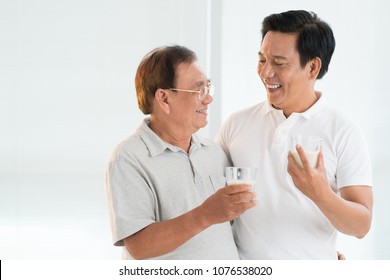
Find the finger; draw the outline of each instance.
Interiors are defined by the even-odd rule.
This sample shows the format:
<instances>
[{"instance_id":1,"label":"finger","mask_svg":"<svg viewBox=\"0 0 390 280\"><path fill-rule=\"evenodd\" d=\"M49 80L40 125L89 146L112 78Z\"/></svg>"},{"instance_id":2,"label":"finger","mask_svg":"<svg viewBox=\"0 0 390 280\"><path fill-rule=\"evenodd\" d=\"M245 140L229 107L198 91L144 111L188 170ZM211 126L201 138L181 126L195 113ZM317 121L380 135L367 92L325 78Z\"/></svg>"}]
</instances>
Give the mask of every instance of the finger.
<instances>
[{"instance_id":1,"label":"finger","mask_svg":"<svg viewBox=\"0 0 390 280\"><path fill-rule=\"evenodd\" d=\"M237 204L234 205L232 209L237 215L238 216L245 212L246 211L254 207L258 204L258 201L256 200L252 200L250 201Z\"/></svg>"},{"instance_id":2,"label":"finger","mask_svg":"<svg viewBox=\"0 0 390 280\"><path fill-rule=\"evenodd\" d=\"M288 155L288 159L287 170L291 177L292 176L297 176L298 173L302 168L296 161L291 152L291 150Z\"/></svg>"},{"instance_id":3,"label":"finger","mask_svg":"<svg viewBox=\"0 0 390 280\"><path fill-rule=\"evenodd\" d=\"M226 195L230 195L242 192L248 192L252 191L252 185L246 184L236 184L232 185L229 185L225 187L224 188L224 192Z\"/></svg>"},{"instance_id":4,"label":"finger","mask_svg":"<svg viewBox=\"0 0 390 280\"><path fill-rule=\"evenodd\" d=\"M322 147L320 147L320 150L318 156L317 164L316 169L323 169L324 167L324 159L322 149Z\"/></svg>"},{"instance_id":5,"label":"finger","mask_svg":"<svg viewBox=\"0 0 390 280\"><path fill-rule=\"evenodd\" d=\"M338 260L346 260L345 256L341 253L338 251L337 252Z\"/></svg>"},{"instance_id":6,"label":"finger","mask_svg":"<svg viewBox=\"0 0 390 280\"><path fill-rule=\"evenodd\" d=\"M289 151L288 154L288 165L295 165L297 164L293 156L291 151Z\"/></svg>"},{"instance_id":7,"label":"finger","mask_svg":"<svg viewBox=\"0 0 390 280\"><path fill-rule=\"evenodd\" d=\"M235 204L245 203L250 201L254 199L256 196L257 195L253 192L251 191L249 192L244 192L233 194L229 196L230 202L230 203Z\"/></svg>"},{"instance_id":8,"label":"finger","mask_svg":"<svg viewBox=\"0 0 390 280\"><path fill-rule=\"evenodd\" d=\"M310 171L312 168L307 158L304 150L301 145L298 144L296 148L302 163L303 167L303 168L306 172L310 172Z\"/></svg>"},{"instance_id":9,"label":"finger","mask_svg":"<svg viewBox=\"0 0 390 280\"><path fill-rule=\"evenodd\" d=\"M290 150L288 153L288 166L293 167L299 167L298 163L297 162L292 154L292 153Z\"/></svg>"}]
</instances>

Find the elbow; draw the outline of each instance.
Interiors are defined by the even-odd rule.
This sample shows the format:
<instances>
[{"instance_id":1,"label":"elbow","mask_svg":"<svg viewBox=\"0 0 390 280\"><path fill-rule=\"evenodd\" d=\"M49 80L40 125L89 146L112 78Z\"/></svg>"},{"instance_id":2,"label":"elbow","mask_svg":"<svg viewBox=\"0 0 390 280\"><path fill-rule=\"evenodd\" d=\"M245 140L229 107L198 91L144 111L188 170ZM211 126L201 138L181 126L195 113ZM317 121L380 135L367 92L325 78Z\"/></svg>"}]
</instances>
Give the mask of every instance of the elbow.
<instances>
[{"instance_id":1,"label":"elbow","mask_svg":"<svg viewBox=\"0 0 390 280\"><path fill-rule=\"evenodd\" d=\"M129 253L134 260L142 260L152 257L145 254L145 251L138 248L131 248L130 250L129 246L126 246L126 248Z\"/></svg>"},{"instance_id":2,"label":"elbow","mask_svg":"<svg viewBox=\"0 0 390 280\"><path fill-rule=\"evenodd\" d=\"M361 239L362 239L367 235L371 228L372 218L372 213L370 209L368 216L367 214L364 220L363 218L361 225L357 227L356 232L354 235L356 238Z\"/></svg>"},{"instance_id":3,"label":"elbow","mask_svg":"<svg viewBox=\"0 0 390 280\"><path fill-rule=\"evenodd\" d=\"M146 251L144 250L142 250L135 242L131 242L130 238L129 237L125 239L124 242L126 249L133 259L138 260L142 260L147 258L147 257L144 252Z\"/></svg>"},{"instance_id":4,"label":"elbow","mask_svg":"<svg viewBox=\"0 0 390 280\"><path fill-rule=\"evenodd\" d=\"M367 235L368 231L369 230L362 232L355 235L356 238L361 239L362 239Z\"/></svg>"},{"instance_id":5,"label":"elbow","mask_svg":"<svg viewBox=\"0 0 390 280\"><path fill-rule=\"evenodd\" d=\"M133 258L135 260L141 260L145 259L141 254L137 254L130 252L129 253Z\"/></svg>"},{"instance_id":6,"label":"elbow","mask_svg":"<svg viewBox=\"0 0 390 280\"><path fill-rule=\"evenodd\" d=\"M358 234L360 235L356 235L354 236L358 239L362 239L367 235L365 234Z\"/></svg>"},{"instance_id":7,"label":"elbow","mask_svg":"<svg viewBox=\"0 0 390 280\"><path fill-rule=\"evenodd\" d=\"M129 248L129 247L126 243L126 248L130 256L135 260L140 260L144 259L142 255L143 254L141 254L136 250L133 249L133 250Z\"/></svg>"},{"instance_id":8,"label":"elbow","mask_svg":"<svg viewBox=\"0 0 390 280\"><path fill-rule=\"evenodd\" d=\"M370 230L371 226L371 222L369 223L365 226L360 229L355 235L355 237L359 239L363 239L368 233Z\"/></svg>"}]
</instances>

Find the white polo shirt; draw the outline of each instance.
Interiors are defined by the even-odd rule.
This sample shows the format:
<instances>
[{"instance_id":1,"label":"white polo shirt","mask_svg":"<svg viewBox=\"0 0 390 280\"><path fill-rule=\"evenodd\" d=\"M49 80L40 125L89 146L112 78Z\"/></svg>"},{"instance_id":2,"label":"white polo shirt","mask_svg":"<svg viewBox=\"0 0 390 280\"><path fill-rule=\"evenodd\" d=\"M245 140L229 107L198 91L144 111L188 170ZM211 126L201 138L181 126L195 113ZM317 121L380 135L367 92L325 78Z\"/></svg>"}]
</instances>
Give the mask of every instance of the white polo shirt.
<instances>
[{"instance_id":1,"label":"white polo shirt","mask_svg":"<svg viewBox=\"0 0 390 280\"><path fill-rule=\"evenodd\" d=\"M337 233L335 229L314 203L295 187L290 176L287 171L287 159L291 135L297 134L318 136L322 138L324 161L329 182L334 192L338 193L340 188L351 185L363 185L372 186L372 179L370 159L367 146L363 136L358 127L343 117L326 103L321 96L318 101L304 113L293 113L287 120L281 110L274 109L267 101L233 114L225 123L217 137L217 141L222 147L234 166L253 166L259 169L255 190L259 204L234 221L233 230L241 259L336 259L336 241Z\"/></svg>"},{"instance_id":2,"label":"white polo shirt","mask_svg":"<svg viewBox=\"0 0 390 280\"><path fill-rule=\"evenodd\" d=\"M179 148L164 142L148 127L149 119L145 119L135 133L119 145L113 155L108 167L106 184L114 244L118 246L124 246L123 239L146 227L152 223L171 219L183 214L200 205L219 188L225 186L224 170L227 165L227 159L221 148L210 140L202 139L193 134L189 154ZM238 253L234 242L232 230L229 222L213 225L200 233L175 250L156 259L238 259ZM124 247L123 258L132 258Z\"/></svg>"}]
</instances>

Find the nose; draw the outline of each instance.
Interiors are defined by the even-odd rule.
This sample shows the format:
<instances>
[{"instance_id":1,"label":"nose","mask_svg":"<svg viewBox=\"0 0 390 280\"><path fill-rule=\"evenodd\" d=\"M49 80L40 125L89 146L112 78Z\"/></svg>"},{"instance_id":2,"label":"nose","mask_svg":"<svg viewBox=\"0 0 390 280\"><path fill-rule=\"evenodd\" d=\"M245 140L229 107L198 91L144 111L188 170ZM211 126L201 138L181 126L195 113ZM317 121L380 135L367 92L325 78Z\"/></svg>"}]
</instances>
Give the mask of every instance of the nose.
<instances>
[{"instance_id":1,"label":"nose","mask_svg":"<svg viewBox=\"0 0 390 280\"><path fill-rule=\"evenodd\" d=\"M201 101L203 102L202 103L207 105L208 104L212 103L213 101L213 97L211 95L207 95L205 99Z\"/></svg>"},{"instance_id":2,"label":"nose","mask_svg":"<svg viewBox=\"0 0 390 280\"><path fill-rule=\"evenodd\" d=\"M262 80L266 80L265 79L274 77L275 73L271 65L267 62L263 64L258 63L258 74Z\"/></svg>"}]
</instances>

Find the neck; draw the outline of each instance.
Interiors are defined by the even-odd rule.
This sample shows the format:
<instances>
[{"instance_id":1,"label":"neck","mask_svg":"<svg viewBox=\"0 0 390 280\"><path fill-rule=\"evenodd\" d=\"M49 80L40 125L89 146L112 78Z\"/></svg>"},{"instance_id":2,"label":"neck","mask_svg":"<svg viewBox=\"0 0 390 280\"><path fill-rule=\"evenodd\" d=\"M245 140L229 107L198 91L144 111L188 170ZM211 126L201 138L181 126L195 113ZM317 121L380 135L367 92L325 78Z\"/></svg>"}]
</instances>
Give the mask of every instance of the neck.
<instances>
[{"instance_id":1,"label":"neck","mask_svg":"<svg viewBox=\"0 0 390 280\"><path fill-rule=\"evenodd\" d=\"M302 113L306 111L317 102L320 96L320 93L316 91L312 91L314 92L308 96L308 97L291 108L287 108L283 109L283 112L286 118L287 118L293 113Z\"/></svg>"},{"instance_id":2,"label":"neck","mask_svg":"<svg viewBox=\"0 0 390 280\"><path fill-rule=\"evenodd\" d=\"M192 134L184 133L179 130L175 129L170 125L165 121L152 115L150 117L150 129L154 132L165 142L178 147L182 149L188 153L191 144L191 140Z\"/></svg>"}]
</instances>

